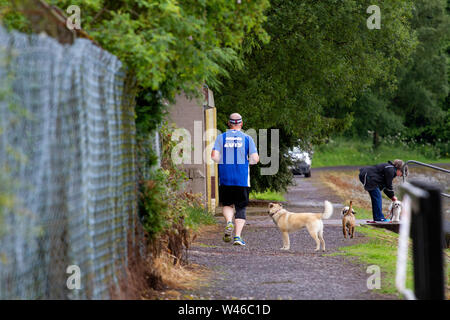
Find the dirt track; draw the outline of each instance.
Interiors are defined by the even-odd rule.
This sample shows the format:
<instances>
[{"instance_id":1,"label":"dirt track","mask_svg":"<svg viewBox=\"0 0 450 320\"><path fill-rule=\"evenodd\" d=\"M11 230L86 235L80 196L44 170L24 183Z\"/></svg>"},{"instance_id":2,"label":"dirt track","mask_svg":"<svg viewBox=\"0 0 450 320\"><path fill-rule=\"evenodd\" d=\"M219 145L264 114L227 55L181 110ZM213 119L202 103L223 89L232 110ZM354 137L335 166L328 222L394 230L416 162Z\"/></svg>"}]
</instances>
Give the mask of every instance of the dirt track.
<instances>
[{"instance_id":1,"label":"dirt track","mask_svg":"<svg viewBox=\"0 0 450 320\"><path fill-rule=\"evenodd\" d=\"M291 250L287 252L279 250L282 245L281 234L272 221L265 212L250 214L243 232L243 237L247 243L246 247L234 246L221 240L224 226L223 218L218 217L219 225L205 232L198 237L189 252L189 262L205 266L212 272L208 282L198 290L185 292L184 295L191 295L195 299L360 299L396 299L395 297L378 295L367 288L367 278L371 275L366 273L366 266L358 265L341 256L330 256L314 252L315 244L305 229L291 234ZM313 170L311 178L296 177L297 186L292 187L287 194L288 208L293 210L298 209L304 211L319 212L323 211L323 200L330 200L335 208L331 221L325 225L324 236L327 248L326 254L336 252L337 248L365 240L362 234L356 233L356 239L344 239L339 225L331 222L340 220L339 211L342 207L341 199L328 188L322 184Z\"/></svg>"}]
</instances>

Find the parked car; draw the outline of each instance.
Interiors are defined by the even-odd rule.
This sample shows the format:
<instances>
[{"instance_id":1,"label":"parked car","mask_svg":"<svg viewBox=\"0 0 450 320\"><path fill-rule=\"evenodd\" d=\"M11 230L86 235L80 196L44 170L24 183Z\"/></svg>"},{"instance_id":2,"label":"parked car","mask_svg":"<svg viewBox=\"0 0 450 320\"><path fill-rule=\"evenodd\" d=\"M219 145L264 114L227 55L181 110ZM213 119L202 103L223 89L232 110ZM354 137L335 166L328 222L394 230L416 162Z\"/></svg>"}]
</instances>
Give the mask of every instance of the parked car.
<instances>
[{"instance_id":1,"label":"parked car","mask_svg":"<svg viewBox=\"0 0 450 320\"><path fill-rule=\"evenodd\" d=\"M288 153L291 158L293 165L291 169L294 175L303 175L306 177L311 177L311 169L312 157L312 153L302 150L298 147L293 147Z\"/></svg>"}]
</instances>

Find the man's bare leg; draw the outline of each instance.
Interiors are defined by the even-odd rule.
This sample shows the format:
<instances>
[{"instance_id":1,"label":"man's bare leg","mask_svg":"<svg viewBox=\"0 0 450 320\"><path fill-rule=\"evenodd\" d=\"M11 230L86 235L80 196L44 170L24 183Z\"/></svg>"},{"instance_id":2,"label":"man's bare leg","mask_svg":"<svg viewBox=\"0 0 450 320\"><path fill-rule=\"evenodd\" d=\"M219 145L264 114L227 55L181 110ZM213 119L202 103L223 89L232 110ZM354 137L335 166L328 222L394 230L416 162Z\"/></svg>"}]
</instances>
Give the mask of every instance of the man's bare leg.
<instances>
[{"instance_id":1,"label":"man's bare leg","mask_svg":"<svg viewBox=\"0 0 450 320\"><path fill-rule=\"evenodd\" d=\"M236 224L235 231L235 236L241 236L241 233L246 221L245 219L240 219L236 218L235 221L235 226Z\"/></svg>"},{"instance_id":2,"label":"man's bare leg","mask_svg":"<svg viewBox=\"0 0 450 320\"><path fill-rule=\"evenodd\" d=\"M231 222L232 222L234 214L234 208L231 206L224 206L223 209L223 214L226 223Z\"/></svg>"}]
</instances>

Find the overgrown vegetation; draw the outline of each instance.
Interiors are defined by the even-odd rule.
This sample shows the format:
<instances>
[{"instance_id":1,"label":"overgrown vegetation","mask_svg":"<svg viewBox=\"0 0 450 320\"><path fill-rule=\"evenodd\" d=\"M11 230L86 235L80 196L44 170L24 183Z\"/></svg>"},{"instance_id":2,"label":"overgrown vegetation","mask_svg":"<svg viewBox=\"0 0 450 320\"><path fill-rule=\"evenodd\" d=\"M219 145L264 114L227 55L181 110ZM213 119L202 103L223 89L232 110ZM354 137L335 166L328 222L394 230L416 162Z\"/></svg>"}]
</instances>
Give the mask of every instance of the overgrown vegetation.
<instances>
[{"instance_id":1,"label":"overgrown vegetation","mask_svg":"<svg viewBox=\"0 0 450 320\"><path fill-rule=\"evenodd\" d=\"M237 2L223 0L203 1L145 0L141 1L127 0L48 0L49 4L54 5L64 11L71 5L78 5L81 11L81 27L105 49L119 57L136 76L138 85L143 89L160 90L168 95L163 98L169 98L179 91L194 92L205 82L212 84L218 83L217 76L227 74L225 67L230 64L239 64L238 50L242 48L243 37L250 31L258 40L267 41L267 35L261 25L265 18L263 12L268 6L267 0ZM33 6L33 0L17 0L9 1L1 0L3 22L6 26L28 32L30 29L23 29L27 19L19 11L24 8ZM251 50L252 44L246 43L245 50Z\"/></svg>"},{"instance_id":2,"label":"overgrown vegetation","mask_svg":"<svg viewBox=\"0 0 450 320\"><path fill-rule=\"evenodd\" d=\"M183 262L183 250L189 247L193 231L197 230L199 225L216 223L213 215L205 210L201 198L201 194L194 194L188 193L182 190L182 185L187 179L184 172L173 163L171 155L173 148L177 143L170 139L175 126L166 124L161 127L160 132L163 146L161 160L161 168L154 169L151 173L149 179L140 181L139 214L149 241L155 253L159 253L164 246L174 257L175 264L180 261Z\"/></svg>"}]
</instances>

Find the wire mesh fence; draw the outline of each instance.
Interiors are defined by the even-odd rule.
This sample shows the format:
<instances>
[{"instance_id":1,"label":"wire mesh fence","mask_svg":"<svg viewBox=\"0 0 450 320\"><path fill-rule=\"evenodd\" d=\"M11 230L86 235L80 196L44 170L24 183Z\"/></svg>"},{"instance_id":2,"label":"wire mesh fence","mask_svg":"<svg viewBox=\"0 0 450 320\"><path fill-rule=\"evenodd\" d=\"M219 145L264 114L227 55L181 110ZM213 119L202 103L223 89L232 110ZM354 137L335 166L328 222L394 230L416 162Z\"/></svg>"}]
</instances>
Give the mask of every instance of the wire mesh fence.
<instances>
[{"instance_id":1,"label":"wire mesh fence","mask_svg":"<svg viewBox=\"0 0 450 320\"><path fill-rule=\"evenodd\" d=\"M26 35L15 32L9 33L0 27L0 299L108 299L111 285L117 282L127 262L127 236L131 236L136 214L136 176L134 108L124 93L124 73L121 62L114 56L84 39L77 39L72 46L59 44L55 39L40 35ZM79 275L80 290L67 284ZM80 273L72 272L69 266L78 266Z\"/></svg>"}]
</instances>

